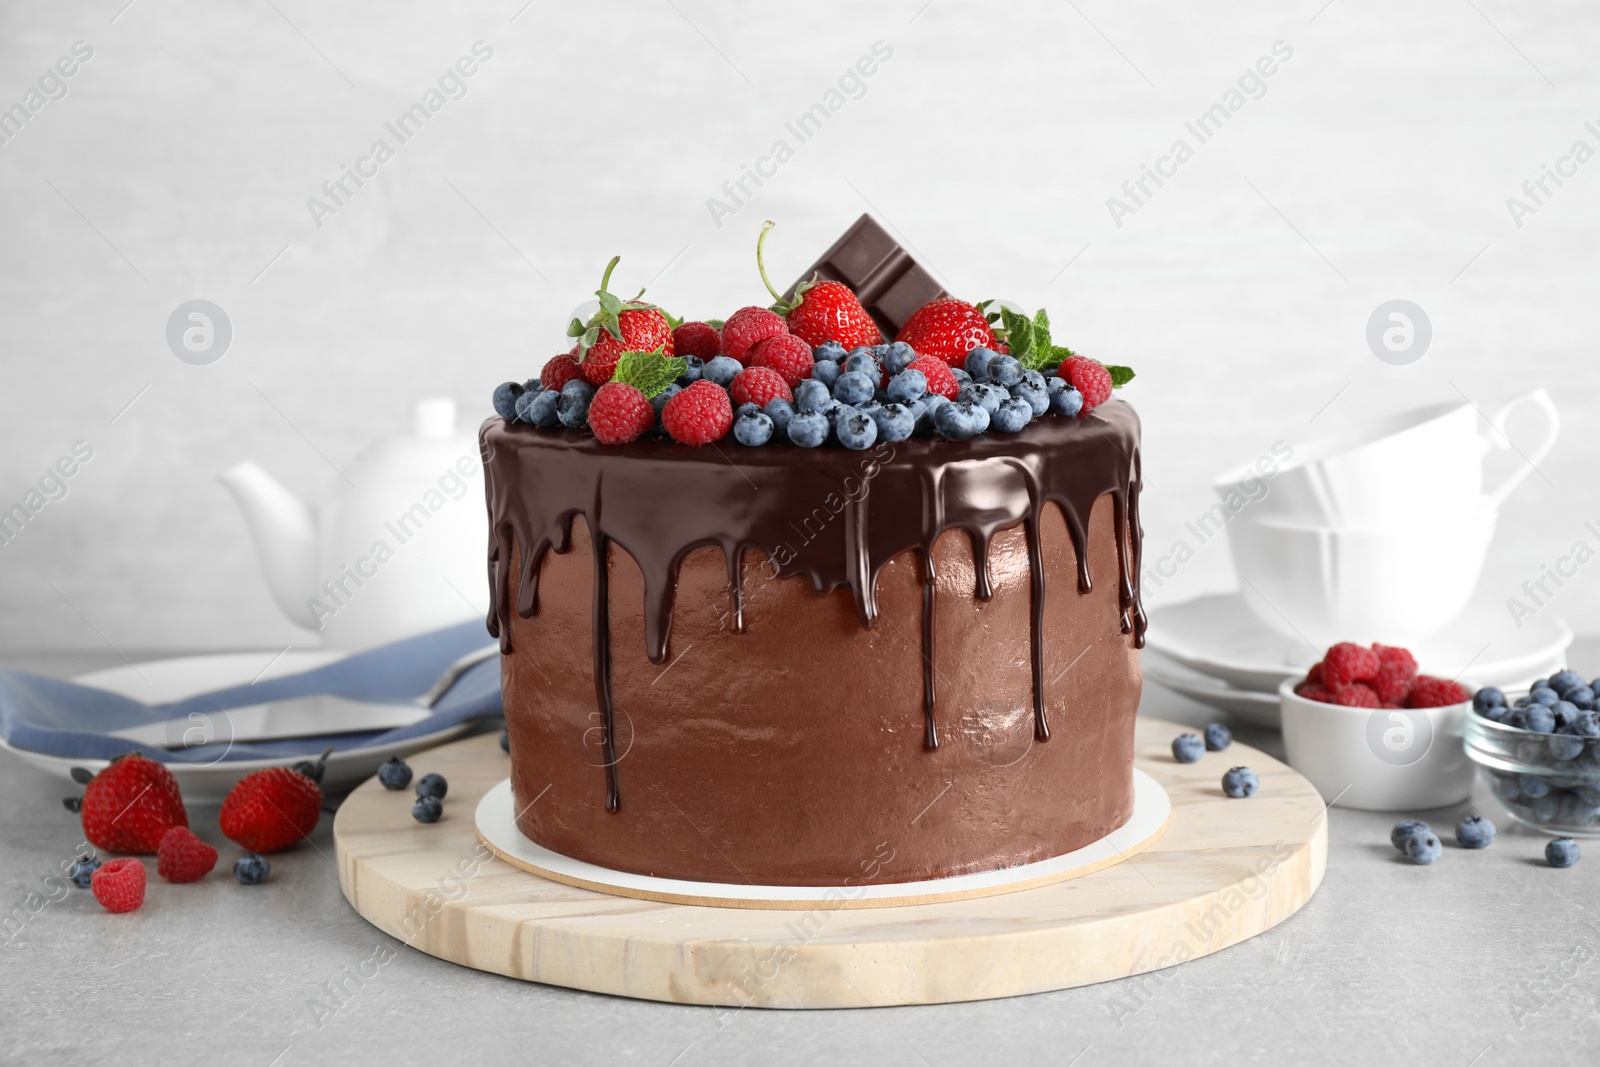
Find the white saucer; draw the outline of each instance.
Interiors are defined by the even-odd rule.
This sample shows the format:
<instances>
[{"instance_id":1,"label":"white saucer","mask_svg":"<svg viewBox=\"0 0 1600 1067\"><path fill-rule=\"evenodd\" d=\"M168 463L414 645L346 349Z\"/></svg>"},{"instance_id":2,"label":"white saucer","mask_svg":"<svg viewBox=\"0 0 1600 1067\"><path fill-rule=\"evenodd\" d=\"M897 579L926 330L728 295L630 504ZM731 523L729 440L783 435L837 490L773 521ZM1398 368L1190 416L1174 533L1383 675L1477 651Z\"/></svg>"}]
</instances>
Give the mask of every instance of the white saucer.
<instances>
[{"instance_id":1,"label":"white saucer","mask_svg":"<svg viewBox=\"0 0 1600 1067\"><path fill-rule=\"evenodd\" d=\"M1273 631L1257 620L1238 593L1212 594L1150 611L1147 644L1184 666L1219 679L1236 689L1275 694L1281 681L1303 673L1324 652ZM1445 631L1410 647L1425 673L1446 677L1467 676L1480 684L1507 687L1524 686L1537 677L1564 666L1564 654L1575 635L1562 618L1544 613L1525 619L1519 630L1500 602L1476 600Z\"/></svg>"},{"instance_id":2,"label":"white saucer","mask_svg":"<svg viewBox=\"0 0 1600 1067\"><path fill-rule=\"evenodd\" d=\"M281 655L268 651L181 657L95 671L73 678L74 682L111 691L145 703L170 703L196 694L315 669L343 658L348 652L324 650L292 650ZM393 756L404 756L460 735L474 724L458 723L433 733L393 743L331 753L321 782L325 791L338 793L349 790L376 772L378 766ZM219 803L239 780L254 770L296 762L287 758L222 761L209 764L167 763L187 802ZM251 713L228 717L222 729L240 743L304 733L268 714ZM0 746L30 764L70 782L72 767L100 771L109 761L50 755L14 748L0 739ZM347 709L361 721L325 719L320 726L329 733L370 727L372 715L385 716L391 710L389 705L360 705L347 701L329 701L327 709ZM147 741L140 730L123 732L138 743ZM200 728L217 731L216 724L201 724Z\"/></svg>"},{"instance_id":3,"label":"white saucer","mask_svg":"<svg viewBox=\"0 0 1600 1067\"><path fill-rule=\"evenodd\" d=\"M1147 649L1141 661L1145 676L1166 688L1196 701L1227 712L1239 720L1268 729L1279 730L1281 714L1281 703L1278 695L1234 688L1218 678L1189 670L1161 654Z\"/></svg>"},{"instance_id":4,"label":"white saucer","mask_svg":"<svg viewBox=\"0 0 1600 1067\"><path fill-rule=\"evenodd\" d=\"M809 909L821 904L836 909L893 907L989 896L1038 887L1102 870L1146 848L1163 834L1171 815L1171 802L1164 788L1145 772L1136 768L1134 811L1127 823L1106 837L1063 856L998 871L906 883L868 883L837 887L768 886L658 878L603 868L545 849L525 837L515 826L510 779L501 780L484 794L475 811L476 834L499 858L516 867L554 881L604 893L671 903L766 910Z\"/></svg>"}]
</instances>

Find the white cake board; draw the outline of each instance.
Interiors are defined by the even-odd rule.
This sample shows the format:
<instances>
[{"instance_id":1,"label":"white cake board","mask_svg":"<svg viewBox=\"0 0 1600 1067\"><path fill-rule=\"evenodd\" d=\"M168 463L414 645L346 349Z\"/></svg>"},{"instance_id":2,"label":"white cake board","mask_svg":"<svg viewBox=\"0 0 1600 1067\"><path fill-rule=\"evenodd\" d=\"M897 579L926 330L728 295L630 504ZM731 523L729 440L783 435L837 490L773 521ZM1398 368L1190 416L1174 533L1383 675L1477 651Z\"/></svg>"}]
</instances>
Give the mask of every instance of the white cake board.
<instances>
[{"instance_id":1,"label":"white cake board","mask_svg":"<svg viewBox=\"0 0 1600 1067\"><path fill-rule=\"evenodd\" d=\"M896 907L983 897L1035 888L1092 873L1135 855L1156 841L1167 828L1172 808L1166 790L1145 772L1134 769L1134 811L1126 823L1111 834L1077 850L1047 860L994 871L913 882L863 884L831 887L754 885L659 878L601 867L544 848L524 836L514 823L514 799L508 777L490 788L475 808L475 826L479 839L501 860L536 875L568 885L614 895L679 904L769 910L810 910L821 904L835 909Z\"/></svg>"}]
</instances>

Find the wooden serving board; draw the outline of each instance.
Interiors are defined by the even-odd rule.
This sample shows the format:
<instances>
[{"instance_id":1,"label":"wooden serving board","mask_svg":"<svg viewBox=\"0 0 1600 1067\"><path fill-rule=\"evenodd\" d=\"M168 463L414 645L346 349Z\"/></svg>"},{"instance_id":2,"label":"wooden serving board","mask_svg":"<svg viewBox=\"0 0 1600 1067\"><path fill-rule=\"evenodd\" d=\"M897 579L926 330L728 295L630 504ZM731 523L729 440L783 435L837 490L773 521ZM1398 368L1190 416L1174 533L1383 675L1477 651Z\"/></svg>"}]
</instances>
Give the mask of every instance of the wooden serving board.
<instances>
[{"instance_id":1,"label":"wooden serving board","mask_svg":"<svg viewBox=\"0 0 1600 1067\"><path fill-rule=\"evenodd\" d=\"M1324 877L1327 841L1326 807L1314 788L1290 768L1242 743L1186 766L1172 760L1169 741L1185 729L1171 722L1139 719L1136 764L1164 787L1172 803L1169 828L1142 853L1080 878L1002 895L897 908L784 910L723 909L612 896L543 879L505 863L477 838L473 813L482 795L507 775L507 760L493 735L476 736L413 757L418 773L443 773L451 784L442 820L427 826L411 819L411 791L392 793L370 780L343 802L333 826L342 890L358 913L386 932L422 951L473 968L576 989L678 1003L783 1008L825 1008L928 1004L1004 997L1089 984L1172 966L1238 943L1283 921L1307 902ZM1222 772L1241 763L1257 771L1262 788L1254 798L1234 800L1220 792Z\"/></svg>"}]
</instances>

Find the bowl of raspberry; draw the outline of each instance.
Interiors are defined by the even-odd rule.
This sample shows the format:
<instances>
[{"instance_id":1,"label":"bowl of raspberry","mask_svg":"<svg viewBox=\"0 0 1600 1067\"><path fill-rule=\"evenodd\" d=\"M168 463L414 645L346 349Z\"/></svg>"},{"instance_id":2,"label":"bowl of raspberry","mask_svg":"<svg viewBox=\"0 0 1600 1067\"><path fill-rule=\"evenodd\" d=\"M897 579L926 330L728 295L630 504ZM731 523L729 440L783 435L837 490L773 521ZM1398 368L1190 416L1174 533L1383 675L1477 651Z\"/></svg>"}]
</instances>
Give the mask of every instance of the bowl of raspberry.
<instances>
[{"instance_id":1,"label":"bowl of raspberry","mask_svg":"<svg viewBox=\"0 0 1600 1067\"><path fill-rule=\"evenodd\" d=\"M1588 682L1575 671L1565 669L1545 678L1537 679L1527 692L1508 694L1495 687L1479 689L1473 698L1465 732L1466 751L1495 797L1513 819L1542 832L1574 836L1600 836L1600 698L1600 677Z\"/></svg>"},{"instance_id":2,"label":"bowl of raspberry","mask_svg":"<svg viewBox=\"0 0 1600 1067\"><path fill-rule=\"evenodd\" d=\"M1472 706L1472 691L1460 682L1420 673L1415 657L1402 647L1343 642L1333 645L1304 678L1285 680L1280 687L1281 725L1289 763L1315 785L1329 805L1376 811L1419 810L1454 805L1470 797L1474 768L1464 749L1463 736Z\"/></svg>"}]
</instances>

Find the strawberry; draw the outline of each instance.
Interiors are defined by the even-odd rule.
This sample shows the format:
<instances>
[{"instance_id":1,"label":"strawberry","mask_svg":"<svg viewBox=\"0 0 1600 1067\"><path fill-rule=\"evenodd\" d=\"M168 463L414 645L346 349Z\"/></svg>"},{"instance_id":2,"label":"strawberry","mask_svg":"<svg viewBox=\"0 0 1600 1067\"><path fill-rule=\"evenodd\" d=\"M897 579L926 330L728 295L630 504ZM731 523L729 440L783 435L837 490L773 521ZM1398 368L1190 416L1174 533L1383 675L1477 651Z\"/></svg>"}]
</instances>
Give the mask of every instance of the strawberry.
<instances>
[{"instance_id":1,"label":"strawberry","mask_svg":"<svg viewBox=\"0 0 1600 1067\"><path fill-rule=\"evenodd\" d=\"M722 353L744 365L748 365L748 352L751 347L769 338L788 333L787 321L768 308L749 306L735 311L726 321L721 331Z\"/></svg>"},{"instance_id":2,"label":"strawberry","mask_svg":"<svg viewBox=\"0 0 1600 1067\"><path fill-rule=\"evenodd\" d=\"M186 827L173 827L164 834L158 847L157 872L162 878L175 883L185 883L197 881L212 870L218 858L217 850L196 836Z\"/></svg>"},{"instance_id":3,"label":"strawberry","mask_svg":"<svg viewBox=\"0 0 1600 1067\"><path fill-rule=\"evenodd\" d=\"M748 353L748 366L769 368L780 374L791 389L802 380L811 377L815 362L810 345L803 339L793 334L785 333L768 338L752 346Z\"/></svg>"},{"instance_id":4,"label":"strawberry","mask_svg":"<svg viewBox=\"0 0 1600 1067\"><path fill-rule=\"evenodd\" d=\"M753 403L763 407L775 398L792 402L793 397L790 385L782 374L768 366L752 366L736 375L729 386L732 402L737 405Z\"/></svg>"},{"instance_id":5,"label":"strawberry","mask_svg":"<svg viewBox=\"0 0 1600 1067\"><path fill-rule=\"evenodd\" d=\"M732 426L732 408L727 390L703 378L672 397L662 411L662 425L674 439L685 444L700 445L714 442L726 436Z\"/></svg>"},{"instance_id":6,"label":"strawberry","mask_svg":"<svg viewBox=\"0 0 1600 1067\"><path fill-rule=\"evenodd\" d=\"M601 386L592 399L588 415L589 425L596 439L603 444L623 444L635 441L655 424L655 411L650 401L640 389L633 385L619 381L612 381Z\"/></svg>"},{"instance_id":7,"label":"strawberry","mask_svg":"<svg viewBox=\"0 0 1600 1067\"><path fill-rule=\"evenodd\" d=\"M757 244L757 265L763 283L775 301L774 310L786 319L788 330L805 341L808 346L816 347L827 341L837 341L847 350L883 343L881 332L854 292L841 282L821 279L816 275L796 287L794 299L786 301L771 284L764 267L763 252L764 240L775 224L768 220L763 226Z\"/></svg>"},{"instance_id":8,"label":"strawberry","mask_svg":"<svg viewBox=\"0 0 1600 1067\"><path fill-rule=\"evenodd\" d=\"M155 854L164 833L174 826L188 826L187 815L176 780L166 767L135 752L117 759L88 782L80 805L85 838L98 849L111 853L134 854Z\"/></svg>"},{"instance_id":9,"label":"strawberry","mask_svg":"<svg viewBox=\"0 0 1600 1067\"><path fill-rule=\"evenodd\" d=\"M1074 355L1060 363L1059 375L1067 380L1084 398L1079 415L1086 414L1110 398L1114 385L1112 376L1105 366L1089 357Z\"/></svg>"},{"instance_id":10,"label":"strawberry","mask_svg":"<svg viewBox=\"0 0 1600 1067\"><path fill-rule=\"evenodd\" d=\"M571 381L583 378L583 371L577 359L576 345L571 352L556 356L547 361L541 369L539 377L542 386L548 390L559 390Z\"/></svg>"},{"instance_id":11,"label":"strawberry","mask_svg":"<svg viewBox=\"0 0 1600 1067\"><path fill-rule=\"evenodd\" d=\"M607 290L610 278L621 257L613 257L606 267L600 287L595 293L602 307L585 324L573 319L567 334L579 338L577 358L588 381L597 386L610 382L619 358L628 351L660 352L669 357L674 354L674 337L670 322L659 308L640 300L643 290L634 298L625 302Z\"/></svg>"},{"instance_id":12,"label":"strawberry","mask_svg":"<svg viewBox=\"0 0 1600 1067\"><path fill-rule=\"evenodd\" d=\"M694 356L706 361L721 353L721 337L717 330L706 322L690 321L682 324L673 331L673 354L680 357Z\"/></svg>"},{"instance_id":13,"label":"strawberry","mask_svg":"<svg viewBox=\"0 0 1600 1067\"><path fill-rule=\"evenodd\" d=\"M945 297L934 300L913 313L900 330L895 340L910 344L919 355L935 356L953 367L963 366L967 355L973 348L982 346L994 349L998 343L984 312L977 307L959 299Z\"/></svg>"},{"instance_id":14,"label":"strawberry","mask_svg":"<svg viewBox=\"0 0 1600 1067\"><path fill-rule=\"evenodd\" d=\"M306 837L316 826L321 812L322 792L313 775L283 767L274 767L252 772L237 783L224 800L219 815L220 828L226 837L250 851L260 853L279 851Z\"/></svg>"},{"instance_id":15,"label":"strawberry","mask_svg":"<svg viewBox=\"0 0 1600 1067\"><path fill-rule=\"evenodd\" d=\"M147 877L142 862L133 858L118 858L104 863L92 874L90 884L93 895L108 911L115 913L126 913L137 909L143 904Z\"/></svg>"}]
</instances>

